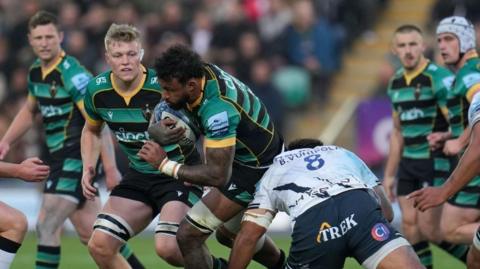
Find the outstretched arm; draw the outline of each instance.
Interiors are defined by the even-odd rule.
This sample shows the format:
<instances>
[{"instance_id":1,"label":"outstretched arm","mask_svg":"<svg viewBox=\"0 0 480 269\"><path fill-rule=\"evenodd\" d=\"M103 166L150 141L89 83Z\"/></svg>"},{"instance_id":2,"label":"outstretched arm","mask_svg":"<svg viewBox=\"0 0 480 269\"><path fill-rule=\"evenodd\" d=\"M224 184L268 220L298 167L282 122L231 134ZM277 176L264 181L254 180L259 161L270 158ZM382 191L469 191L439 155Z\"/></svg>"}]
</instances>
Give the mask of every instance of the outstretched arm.
<instances>
[{"instance_id":1,"label":"outstretched arm","mask_svg":"<svg viewBox=\"0 0 480 269\"><path fill-rule=\"evenodd\" d=\"M37 182L45 179L48 177L50 170L49 166L45 165L40 159L36 157L25 159L22 163L18 164L4 162L0 162L0 177L8 177L19 178L23 180L33 182Z\"/></svg>"},{"instance_id":2,"label":"outstretched arm","mask_svg":"<svg viewBox=\"0 0 480 269\"><path fill-rule=\"evenodd\" d=\"M451 196L456 193L474 177L480 173L480 124L475 124L472 129L470 143L460 160L457 166L446 182L441 187L430 187L421 189L412 193L407 197L410 199L414 199L414 204L419 210L423 211L441 204L445 202Z\"/></svg>"}]
</instances>

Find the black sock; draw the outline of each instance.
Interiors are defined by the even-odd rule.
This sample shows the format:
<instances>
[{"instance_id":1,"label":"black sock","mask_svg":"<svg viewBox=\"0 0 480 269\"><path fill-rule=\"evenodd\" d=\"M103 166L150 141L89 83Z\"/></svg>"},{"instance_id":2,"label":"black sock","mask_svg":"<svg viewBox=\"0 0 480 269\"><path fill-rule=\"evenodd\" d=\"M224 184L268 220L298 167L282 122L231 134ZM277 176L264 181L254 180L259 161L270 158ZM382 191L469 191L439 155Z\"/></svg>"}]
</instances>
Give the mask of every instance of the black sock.
<instances>
[{"instance_id":1,"label":"black sock","mask_svg":"<svg viewBox=\"0 0 480 269\"><path fill-rule=\"evenodd\" d=\"M9 253L16 253L20 247L21 245L21 244L11 240L4 237L0 236L0 250L2 250Z\"/></svg>"},{"instance_id":2,"label":"black sock","mask_svg":"<svg viewBox=\"0 0 480 269\"><path fill-rule=\"evenodd\" d=\"M469 249L469 245L457 245L444 241L443 241L436 245L438 246L445 251L459 260L465 263L466 263L467 254Z\"/></svg>"},{"instance_id":3,"label":"black sock","mask_svg":"<svg viewBox=\"0 0 480 269\"><path fill-rule=\"evenodd\" d=\"M413 248L415 252L419 258L422 264L428 269L432 269L433 267L433 262L432 255L428 241L423 241L417 243L413 245Z\"/></svg>"},{"instance_id":4,"label":"black sock","mask_svg":"<svg viewBox=\"0 0 480 269\"><path fill-rule=\"evenodd\" d=\"M52 269L57 268L59 267L60 257L60 250L61 250L60 246L48 246L38 245L37 250L36 265L36 269Z\"/></svg>"},{"instance_id":5,"label":"black sock","mask_svg":"<svg viewBox=\"0 0 480 269\"><path fill-rule=\"evenodd\" d=\"M133 269L145 269L145 268L141 262L138 259L133 252L128 246L127 244L126 244L122 246L119 251L120 253L127 261L132 268Z\"/></svg>"}]
</instances>

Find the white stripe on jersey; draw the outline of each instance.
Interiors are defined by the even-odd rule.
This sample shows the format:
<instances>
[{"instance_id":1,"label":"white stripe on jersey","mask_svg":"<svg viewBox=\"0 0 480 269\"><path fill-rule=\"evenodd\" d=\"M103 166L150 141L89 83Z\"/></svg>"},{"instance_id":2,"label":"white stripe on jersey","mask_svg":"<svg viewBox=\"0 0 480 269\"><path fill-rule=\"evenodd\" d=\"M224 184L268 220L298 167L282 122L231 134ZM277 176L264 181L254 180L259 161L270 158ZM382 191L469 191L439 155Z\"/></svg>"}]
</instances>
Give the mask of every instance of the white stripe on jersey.
<instances>
[{"instance_id":1,"label":"white stripe on jersey","mask_svg":"<svg viewBox=\"0 0 480 269\"><path fill-rule=\"evenodd\" d=\"M254 199L250 204L256 204L255 207L267 209L274 211L284 211L294 220L300 215L311 207L326 200L330 197L349 190L363 188L372 188L378 184L378 179L370 170L363 161L350 151L336 146L324 146L307 149L299 149L285 152L275 157L274 162L262 179L258 187Z\"/></svg>"}]
</instances>

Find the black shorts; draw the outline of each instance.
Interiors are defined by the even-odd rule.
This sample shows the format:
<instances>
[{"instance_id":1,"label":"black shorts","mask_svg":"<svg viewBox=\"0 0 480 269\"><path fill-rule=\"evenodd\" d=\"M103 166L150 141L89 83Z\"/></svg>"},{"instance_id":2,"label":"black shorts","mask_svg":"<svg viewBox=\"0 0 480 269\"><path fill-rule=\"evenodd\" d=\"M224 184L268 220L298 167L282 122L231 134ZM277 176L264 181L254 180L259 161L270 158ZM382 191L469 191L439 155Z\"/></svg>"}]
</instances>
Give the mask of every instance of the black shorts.
<instances>
[{"instance_id":1,"label":"black shorts","mask_svg":"<svg viewBox=\"0 0 480 269\"><path fill-rule=\"evenodd\" d=\"M227 184L219 191L229 199L246 208L252 200L256 189L256 185L261 178L268 169L269 168L254 168L246 166L233 162L232 167L232 172L231 177Z\"/></svg>"},{"instance_id":2,"label":"black shorts","mask_svg":"<svg viewBox=\"0 0 480 269\"><path fill-rule=\"evenodd\" d=\"M56 194L64 196L64 197L77 203L81 206L86 200L83 195L81 183L82 173L83 168L82 163L80 148L71 148L69 149L64 149L60 152L53 155L46 162L50 167L50 174L44 186L44 193ZM97 167L97 175L94 179L95 182L101 175L99 167Z\"/></svg>"},{"instance_id":3,"label":"black shorts","mask_svg":"<svg viewBox=\"0 0 480 269\"><path fill-rule=\"evenodd\" d=\"M293 230L291 246L286 268L295 268L326 269L343 268L346 257L353 257L361 264L371 257L375 257L380 248L384 247L381 251L391 251L400 245L408 244L403 238L401 234L395 230L383 216L380 207L375 199L365 189L347 191L332 197L312 207L297 217Z\"/></svg>"},{"instance_id":4,"label":"black shorts","mask_svg":"<svg viewBox=\"0 0 480 269\"><path fill-rule=\"evenodd\" d=\"M414 191L427 186L439 186L443 184L455 167L458 159L454 157L438 156L440 157L434 157L427 159L421 159L401 158L397 176L398 180L397 191L397 195L404 196L409 194Z\"/></svg>"},{"instance_id":5,"label":"black shorts","mask_svg":"<svg viewBox=\"0 0 480 269\"><path fill-rule=\"evenodd\" d=\"M186 186L181 182L171 177L161 174L151 174L141 173L129 167L129 169L118 186L116 186L109 195L121 197L141 202L151 207L153 211L152 218L156 216L167 202L174 201L179 201L184 203L190 207L198 201L202 196L203 191L201 187L197 186Z\"/></svg>"}]
</instances>

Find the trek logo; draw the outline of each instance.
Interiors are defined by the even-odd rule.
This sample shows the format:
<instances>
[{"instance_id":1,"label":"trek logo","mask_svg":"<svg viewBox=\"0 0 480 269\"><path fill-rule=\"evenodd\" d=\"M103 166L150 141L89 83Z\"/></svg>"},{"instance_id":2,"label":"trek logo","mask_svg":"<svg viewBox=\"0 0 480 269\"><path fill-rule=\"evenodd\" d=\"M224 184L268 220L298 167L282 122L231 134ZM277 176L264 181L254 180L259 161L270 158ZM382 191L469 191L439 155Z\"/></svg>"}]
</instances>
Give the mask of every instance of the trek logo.
<instances>
[{"instance_id":1,"label":"trek logo","mask_svg":"<svg viewBox=\"0 0 480 269\"><path fill-rule=\"evenodd\" d=\"M114 132L116 137L119 140L117 141L128 142L137 142L139 141L144 142L149 139L149 136L147 131L141 132L128 132L126 131L122 128L118 129L120 130Z\"/></svg>"},{"instance_id":2,"label":"trek logo","mask_svg":"<svg viewBox=\"0 0 480 269\"><path fill-rule=\"evenodd\" d=\"M62 109L59 107L57 107L50 105L46 106L40 106L40 108L42 116L47 118L50 117L56 116L58 115L62 115L63 113Z\"/></svg>"},{"instance_id":3,"label":"trek logo","mask_svg":"<svg viewBox=\"0 0 480 269\"><path fill-rule=\"evenodd\" d=\"M421 110L417 108L413 108L402 112L400 116L400 119L403 121L409 121L424 117L424 112Z\"/></svg>"},{"instance_id":4,"label":"trek logo","mask_svg":"<svg viewBox=\"0 0 480 269\"><path fill-rule=\"evenodd\" d=\"M351 216L347 218L346 218L341 222L340 223L339 227L335 226L332 227L328 222L324 222L320 225L320 229L315 242L319 243L326 242L330 240L334 240L340 238L344 235L350 230L354 227L358 225L358 224L354 219L354 214L351 214Z\"/></svg>"},{"instance_id":5,"label":"trek logo","mask_svg":"<svg viewBox=\"0 0 480 269\"><path fill-rule=\"evenodd\" d=\"M390 230L389 229L385 224L381 223L378 223L374 225L374 226L371 230L371 234L373 238L377 241L384 241L388 239L390 234Z\"/></svg>"}]
</instances>

